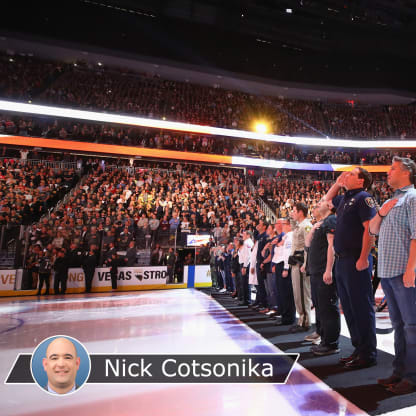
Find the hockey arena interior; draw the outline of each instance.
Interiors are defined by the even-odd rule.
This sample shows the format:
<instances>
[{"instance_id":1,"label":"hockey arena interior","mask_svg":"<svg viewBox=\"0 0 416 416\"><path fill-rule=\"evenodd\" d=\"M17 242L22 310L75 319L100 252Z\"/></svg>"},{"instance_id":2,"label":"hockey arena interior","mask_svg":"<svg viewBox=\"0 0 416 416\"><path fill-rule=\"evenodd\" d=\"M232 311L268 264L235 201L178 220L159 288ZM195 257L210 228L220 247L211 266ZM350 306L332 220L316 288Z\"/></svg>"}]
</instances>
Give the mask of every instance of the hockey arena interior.
<instances>
[{"instance_id":1,"label":"hockey arena interior","mask_svg":"<svg viewBox=\"0 0 416 416\"><path fill-rule=\"evenodd\" d=\"M416 96L415 65L416 5L408 0L226 0L77 0L53 4L16 1L6 6L0 29L0 374L2 381L0 412L1 416L68 415L236 416L305 415L413 415L416 410Z\"/></svg>"}]
</instances>

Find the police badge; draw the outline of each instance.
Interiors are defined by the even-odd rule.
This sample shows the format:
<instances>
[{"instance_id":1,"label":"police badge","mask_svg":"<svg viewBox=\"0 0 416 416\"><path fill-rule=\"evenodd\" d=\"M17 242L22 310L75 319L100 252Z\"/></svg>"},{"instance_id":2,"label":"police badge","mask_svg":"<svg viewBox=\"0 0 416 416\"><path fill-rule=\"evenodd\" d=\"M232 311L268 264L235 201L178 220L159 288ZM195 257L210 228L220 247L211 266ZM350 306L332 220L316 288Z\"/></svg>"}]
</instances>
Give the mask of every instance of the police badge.
<instances>
[{"instance_id":1,"label":"police badge","mask_svg":"<svg viewBox=\"0 0 416 416\"><path fill-rule=\"evenodd\" d=\"M376 205L374 199L372 197L369 197L365 198L365 203L371 208L375 208Z\"/></svg>"}]
</instances>

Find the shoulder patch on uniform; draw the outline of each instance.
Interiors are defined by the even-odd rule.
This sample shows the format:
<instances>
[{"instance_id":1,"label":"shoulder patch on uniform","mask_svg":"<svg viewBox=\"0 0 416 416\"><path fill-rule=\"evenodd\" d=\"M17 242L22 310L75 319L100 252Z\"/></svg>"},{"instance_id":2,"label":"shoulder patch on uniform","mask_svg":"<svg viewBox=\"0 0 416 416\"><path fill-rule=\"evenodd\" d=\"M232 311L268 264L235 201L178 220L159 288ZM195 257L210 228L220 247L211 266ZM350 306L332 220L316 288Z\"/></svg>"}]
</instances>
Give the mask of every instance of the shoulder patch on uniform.
<instances>
[{"instance_id":1,"label":"shoulder patch on uniform","mask_svg":"<svg viewBox=\"0 0 416 416\"><path fill-rule=\"evenodd\" d=\"M312 226L310 225L306 225L308 226L304 226L306 227L304 228L306 232L309 232L312 228Z\"/></svg>"},{"instance_id":2,"label":"shoulder patch on uniform","mask_svg":"<svg viewBox=\"0 0 416 416\"><path fill-rule=\"evenodd\" d=\"M372 197L367 197L366 199L365 197L365 202L370 208L374 208L375 207L375 203Z\"/></svg>"}]
</instances>

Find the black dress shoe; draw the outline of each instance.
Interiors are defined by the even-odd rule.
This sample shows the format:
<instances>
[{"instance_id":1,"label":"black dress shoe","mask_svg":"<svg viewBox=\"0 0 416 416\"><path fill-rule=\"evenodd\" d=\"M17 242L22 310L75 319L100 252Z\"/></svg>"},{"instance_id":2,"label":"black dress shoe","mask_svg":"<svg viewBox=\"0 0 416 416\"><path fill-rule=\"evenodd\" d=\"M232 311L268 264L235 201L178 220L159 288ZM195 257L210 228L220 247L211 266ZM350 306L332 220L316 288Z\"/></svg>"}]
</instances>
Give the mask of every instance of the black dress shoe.
<instances>
[{"instance_id":1,"label":"black dress shoe","mask_svg":"<svg viewBox=\"0 0 416 416\"><path fill-rule=\"evenodd\" d=\"M357 357L356 358L346 363L345 363L344 367L348 369L361 369L366 368L377 365L377 361L374 359L368 360L370 359L364 359Z\"/></svg>"},{"instance_id":2,"label":"black dress shoe","mask_svg":"<svg viewBox=\"0 0 416 416\"><path fill-rule=\"evenodd\" d=\"M349 356L345 357L341 357L339 361L339 363L343 365L357 358L358 356L358 355L353 353Z\"/></svg>"},{"instance_id":3,"label":"black dress shoe","mask_svg":"<svg viewBox=\"0 0 416 416\"><path fill-rule=\"evenodd\" d=\"M409 394L415 391L416 389L416 385L412 383L405 379L404 379L399 382L395 384L389 386L388 389L390 391L397 395L400 395Z\"/></svg>"},{"instance_id":4,"label":"black dress shoe","mask_svg":"<svg viewBox=\"0 0 416 416\"><path fill-rule=\"evenodd\" d=\"M286 326L293 325L294 321L290 322L278 320L277 319L275 325L278 326Z\"/></svg>"},{"instance_id":5,"label":"black dress shoe","mask_svg":"<svg viewBox=\"0 0 416 416\"><path fill-rule=\"evenodd\" d=\"M238 304L238 306L249 306L248 302L240 301Z\"/></svg>"},{"instance_id":6,"label":"black dress shoe","mask_svg":"<svg viewBox=\"0 0 416 416\"><path fill-rule=\"evenodd\" d=\"M398 376L394 375L390 375L392 376L385 378L377 379L377 384L382 385L380 386L388 387L392 385L396 384L402 381L402 378Z\"/></svg>"},{"instance_id":7,"label":"black dress shoe","mask_svg":"<svg viewBox=\"0 0 416 416\"><path fill-rule=\"evenodd\" d=\"M310 325L309 327L298 325L294 325L290 328L290 332L293 333L305 332L311 329Z\"/></svg>"}]
</instances>

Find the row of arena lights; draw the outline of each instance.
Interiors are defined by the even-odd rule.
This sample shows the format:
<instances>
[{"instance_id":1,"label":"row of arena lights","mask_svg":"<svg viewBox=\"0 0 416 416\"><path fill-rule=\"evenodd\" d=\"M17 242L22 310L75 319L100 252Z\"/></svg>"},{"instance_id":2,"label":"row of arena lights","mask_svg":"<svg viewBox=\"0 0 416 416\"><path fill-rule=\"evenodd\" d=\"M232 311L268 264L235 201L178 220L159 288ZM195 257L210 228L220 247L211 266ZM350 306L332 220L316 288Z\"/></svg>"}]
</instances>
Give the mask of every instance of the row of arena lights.
<instances>
[{"instance_id":1,"label":"row of arena lights","mask_svg":"<svg viewBox=\"0 0 416 416\"><path fill-rule=\"evenodd\" d=\"M358 140L311 137L299 137L285 136L267 133L268 127L266 123L260 121L255 124L255 131L248 131L207 126L177 122L168 121L163 118L162 120L125 115L115 114L41 105L0 100L0 110L6 111L44 116L60 117L95 122L101 122L136 126L178 131L200 134L215 135L219 136L253 140L258 140L296 145L311 146L330 148L383 149L389 148L396 149L416 148L416 140L372 140L366 141L362 139Z\"/></svg>"}]
</instances>

